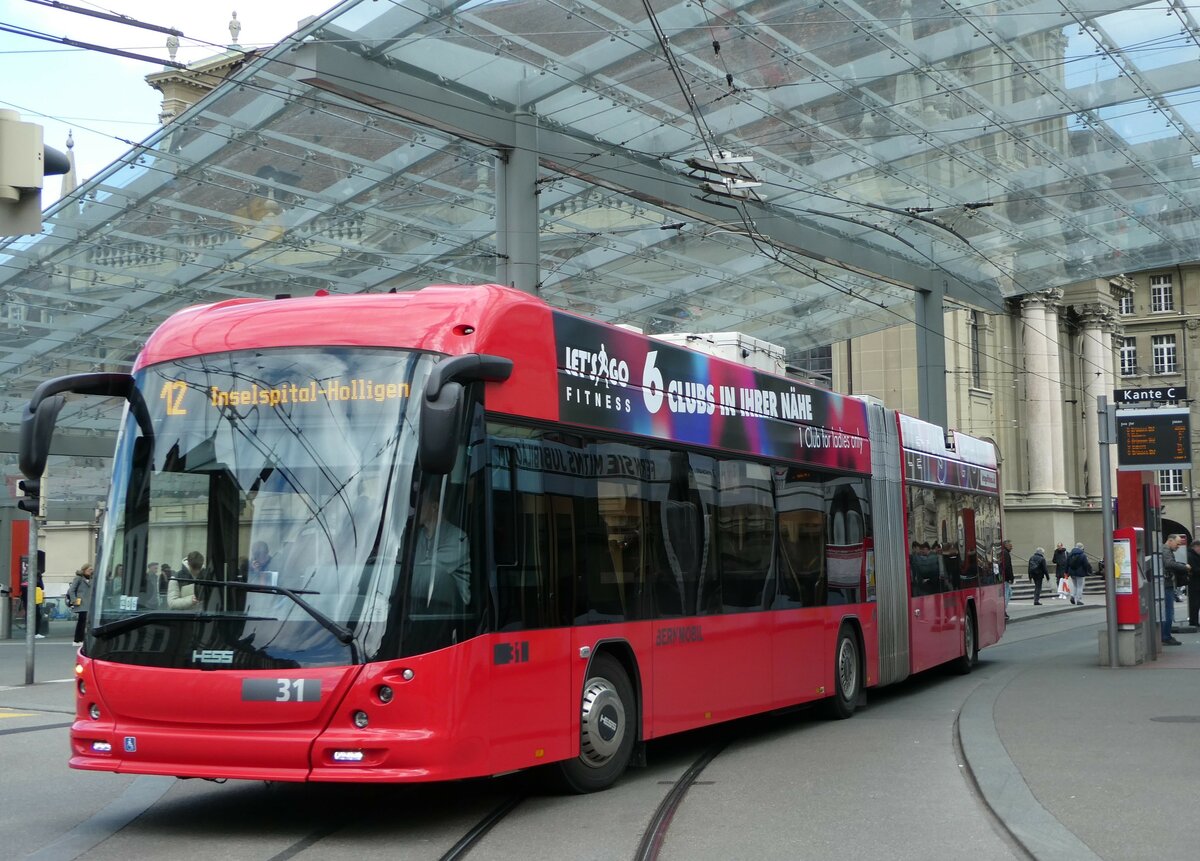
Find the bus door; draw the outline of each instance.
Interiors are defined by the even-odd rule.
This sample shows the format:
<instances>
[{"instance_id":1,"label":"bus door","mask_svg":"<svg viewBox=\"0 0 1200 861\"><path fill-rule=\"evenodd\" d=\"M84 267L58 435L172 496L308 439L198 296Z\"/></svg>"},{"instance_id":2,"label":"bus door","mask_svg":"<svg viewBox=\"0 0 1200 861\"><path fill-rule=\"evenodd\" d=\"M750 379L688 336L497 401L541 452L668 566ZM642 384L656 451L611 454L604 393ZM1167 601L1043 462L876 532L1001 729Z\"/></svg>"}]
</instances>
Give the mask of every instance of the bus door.
<instances>
[{"instance_id":1,"label":"bus door","mask_svg":"<svg viewBox=\"0 0 1200 861\"><path fill-rule=\"evenodd\" d=\"M578 550L572 500L541 484L539 473L518 473L514 449L496 446L492 456L493 524L495 563L496 634L492 637L489 723L492 765L498 772L573 755L572 714L578 710L577 696L570 689L571 630L564 623L576 602L573 564ZM518 493L511 490L517 481L523 485Z\"/></svg>"},{"instance_id":2,"label":"bus door","mask_svg":"<svg viewBox=\"0 0 1200 861\"><path fill-rule=\"evenodd\" d=\"M945 662L957 656L960 649L960 614L957 607L959 595L952 588L951 573L946 570L946 559L942 554L923 544L915 549L910 556L911 591L910 650L913 673Z\"/></svg>"},{"instance_id":3,"label":"bus door","mask_svg":"<svg viewBox=\"0 0 1200 861\"><path fill-rule=\"evenodd\" d=\"M827 630L830 617L815 611L797 612L803 608L822 607L829 603L828 556L826 541L826 520L820 495L812 493L807 498L785 486L777 487L778 520L778 586L772 609L787 611L776 614L772 654L774 662L774 695L777 705L800 702L819 696L827 682L827 675L833 663L833 636Z\"/></svg>"},{"instance_id":4,"label":"bus door","mask_svg":"<svg viewBox=\"0 0 1200 861\"><path fill-rule=\"evenodd\" d=\"M656 461L656 482L651 483L645 525L652 539L646 562L655 619L653 626L653 733L664 734L746 714L768 706L771 698L771 617L763 613L766 590L773 587L771 560L774 528L768 468L754 464L718 460L701 454L673 452Z\"/></svg>"}]
</instances>

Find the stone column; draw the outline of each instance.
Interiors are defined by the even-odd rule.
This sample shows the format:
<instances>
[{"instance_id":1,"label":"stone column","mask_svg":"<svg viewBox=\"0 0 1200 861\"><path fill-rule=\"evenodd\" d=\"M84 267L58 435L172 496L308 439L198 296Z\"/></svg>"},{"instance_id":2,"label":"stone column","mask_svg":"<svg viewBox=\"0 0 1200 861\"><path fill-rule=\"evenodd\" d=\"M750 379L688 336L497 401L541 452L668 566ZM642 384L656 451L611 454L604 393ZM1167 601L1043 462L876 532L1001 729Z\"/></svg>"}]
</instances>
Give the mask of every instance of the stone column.
<instances>
[{"instance_id":1,"label":"stone column","mask_svg":"<svg viewBox=\"0 0 1200 861\"><path fill-rule=\"evenodd\" d=\"M1059 314L1063 291L1056 289L1042 291L1047 298L1046 309L1046 332L1048 355L1050 434L1050 443L1052 463L1052 490L1058 496L1067 497L1065 461L1064 396L1062 385L1062 375Z\"/></svg>"},{"instance_id":2,"label":"stone column","mask_svg":"<svg viewBox=\"0 0 1200 861\"><path fill-rule=\"evenodd\" d=\"M1113 404L1113 392L1116 385L1118 365L1119 360L1116 351L1117 346L1120 342L1119 338L1124 334L1124 328L1114 309L1110 309L1103 323L1104 353L1106 360L1103 393L1107 395L1109 404ZM1115 496L1117 486L1117 453L1114 446L1110 451L1110 486Z\"/></svg>"},{"instance_id":3,"label":"stone column","mask_svg":"<svg viewBox=\"0 0 1200 861\"><path fill-rule=\"evenodd\" d=\"M1085 440L1086 448L1085 471L1085 495L1090 499L1098 498L1100 494L1097 399L1102 394L1110 395L1108 375L1111 371L1111 333L1105 330L1112 324L1113 311L1105 305L1090 304L1079 307L1080 313L1083 363L1082 374L1085 415Z\"/></svg>"},{"instance_id":4,"label":"stone column","mask_svg":"<svg viewBox=\"0 0 1200 861\"><path fill-rule=\"evenodd\" d=\"M1053 490L1053 457L1052 459L1049 360L1046 333L1046 297L1040 294L1031 294L1024 297L1020 302L1026 391L1024 418L1019 434L1028 462L1028 490L1031 496L1049 496Z\"/></svg>"}]
</instances>

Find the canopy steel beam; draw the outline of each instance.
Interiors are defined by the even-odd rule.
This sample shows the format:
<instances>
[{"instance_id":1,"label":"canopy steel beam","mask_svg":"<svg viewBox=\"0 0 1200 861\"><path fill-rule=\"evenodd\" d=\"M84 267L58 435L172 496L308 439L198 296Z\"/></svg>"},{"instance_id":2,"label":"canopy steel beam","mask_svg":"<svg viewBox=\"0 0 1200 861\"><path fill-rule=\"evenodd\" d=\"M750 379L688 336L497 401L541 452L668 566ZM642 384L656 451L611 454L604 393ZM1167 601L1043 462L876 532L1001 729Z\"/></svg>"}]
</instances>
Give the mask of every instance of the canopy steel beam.
<instances>
[{"instance_id":1,"label":"canopy steel beam","mask_svg":"<svg viewBox=\"0 0 1200 861\"><path fill-rule=\"evenodd\" d=\"M510 150L519 146L513 116L518 107L492 103L485 95L464 93L413 70L387 67L328 45L311 44L292 54L297 80L486 146ZM621 149L609 143L573 135L563 129L543 126L537 129L536 142L540 161L550 168L670 210L691 219L719 225L731 220L729 204L699 197L696 183L655 159ZM923 289L928 282L928 263L908 260L797 218L794 214L767 204L748 202L743 205L757 232L771 243L788 251L914 291ZM996 312L1004 311L1001 296L946 274L946 295L960 302Z\"/></svg>"}]
</instances>

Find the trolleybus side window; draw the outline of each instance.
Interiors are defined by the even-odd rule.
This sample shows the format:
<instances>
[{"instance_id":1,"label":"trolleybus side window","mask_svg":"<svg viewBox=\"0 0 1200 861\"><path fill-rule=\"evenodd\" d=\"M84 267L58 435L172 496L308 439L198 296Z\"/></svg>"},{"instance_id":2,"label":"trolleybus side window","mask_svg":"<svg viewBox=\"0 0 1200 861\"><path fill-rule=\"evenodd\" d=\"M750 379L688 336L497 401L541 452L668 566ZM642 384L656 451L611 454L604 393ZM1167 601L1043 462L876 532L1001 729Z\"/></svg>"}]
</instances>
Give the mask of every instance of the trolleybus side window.
<instances>
[{"instance_id":1,"label":"trolleybus side window","mask_svg":"<svg viewBox=\"0 0 1200 861\"><path fill-rule=\"evenodd\" d=\"M747 461L729 460L720 462L720 491L717 521L717 546L719 554L723 606L728 610L748 610L766 608L773 596L767 594L773 574L775 512L770 470L766 465Z\"/></svg>"},{"instance_id":2,"label":"trolleybus side window","mask_svg":"<svg viewBox=\"0 0 1200 861\"><path fill-rule=\"evenodd\" d=\"M574 614L576 564L579 536L575 524L576 500L569 494L566 480L552 469L570 451L580 452L580 442L543 441L539 430L512 427L495 423L489 425L495 571L494 582L497 630L506 631L569 625Z\"/></svg>"},{"instance_id":3,"label":"trolleybus side window","mask_svg":"<svg viewBox=\"0 0 1200 861\"><path fill-rule=\"evenodd\" d=\"M999 502L996 497L948 488L936 488L911 484L906 488L911 544L912 594L916 596L995 582L992 565L999 552Z\"/></svg>"},{"instance_id":4,"label":"trolleybus side window","mask_svg":"<svg viewBox=\"0 0 1200 861\"><path fill-rule=\"evenodd\" d=\"M662 618L720 613L720 584L715 560L714 517L717 496L714 481L716 463L711 457L663 449L657 449L646 452L654 466L654 474L647 483L647 576L653 592L655 615Z\"/></svg>"},{"instance_id":5,"label":"trolleybus side window","mask_svg":"<svg viewBox=\"0 0 1200 861\"><path fill-rule=\"evenodd\" d=\"M780 608L803 606L823 606L826 602L825 538L826 530L825 505L822 479L809 471L783 469L776 482L780 564L779 587L774 606Z\"/></svg>"},{"instance_id":6,"label":"trolleybus side window","mask_svg":"<svg viewBox=\"0 0 1200 861\"><path fill-rule=\"evenodd\" d=\"M645 615L643 590L645 566L643 540L645 524L641 474L647 467L642 449L633 445L592 440L568 434L491 425L491 456L496 569L496 596L498 624L502 631L570 623L584 624L639 619Z\"/></svg>"},{"instance_id":7,"label":"trolleybus side window","mask_svg":"<svg viewBox=\"0 0 1200 861\"><path fill-rule=\"evenodd\" d=\"M596 478L576 478L578 520L584 539L579 567L583 575L581 598L583 605L577 613L576 622L581 623L633 620L645 616L642 605L644 576L642 532L644 528L639 467L643 460L637 446L602 441L591 444L588 462L592 464Z\"/></svg>"},{"instance_id":8,"label":"trolleybus side window","mask_svg":"<svg viewBox=\"0 0 1200 861\"><path fill-rule=\"evenodd\" d=\"M412 509L409 588L402 654L411 654L446 647L484 632L486 547L484 525L484 452L481 407L476 398L472 404L454 467L448 475L423 475Z\"/></svg>"},{"instance_id":9,"label":"trolleybus side window","mask_svg":"<svg viewBox=\"0 0 1200 861\"><path fill-rule=\"evenodd\" d=\"M863 581L865 576L867 540L871 535L870 507L864 480L856 477L838 477L806 470L781 468L777 470L775 483L778 518L780 574L775 607L816 606L835 603L856 603L862 600Z\"/></svg>"},{"instance_id":10,"label":"trolleybus side window","mask_svg":"<svg viewBox=\"0 0 1200 861\"><path fill-rule=\"evenodd\" d=\"M864 600L866 571L866 539L871 535L870 508L865 482L861 479L848 477L841 478L827 477L824 486L828 521L826 559L828 587L827 603L857 603Z\"/></svg>"}]
</instances>

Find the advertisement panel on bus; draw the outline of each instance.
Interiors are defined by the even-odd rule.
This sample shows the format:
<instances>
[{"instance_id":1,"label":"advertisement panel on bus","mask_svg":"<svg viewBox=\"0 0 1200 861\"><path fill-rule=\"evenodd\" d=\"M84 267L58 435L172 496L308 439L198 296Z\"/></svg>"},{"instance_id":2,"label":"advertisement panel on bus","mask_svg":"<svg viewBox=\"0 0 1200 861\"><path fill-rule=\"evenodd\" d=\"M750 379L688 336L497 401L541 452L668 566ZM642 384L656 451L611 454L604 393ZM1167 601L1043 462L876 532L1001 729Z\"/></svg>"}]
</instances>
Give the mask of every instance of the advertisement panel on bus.
<instances>
[{"instance_id":1,"label":"advertisement panel on bus","mask_svg":"<svg viewBox=\"0 0 1200 861\"><path fill-rule=\"evenodd\" d=\"M823 468L870 473L870 451L865 404L797 381L757 372L751 368L679 348L622 329L600 325L567 314L554 313L554 335L559 364L558 389L560 420L657 438L755 454L768 458L784 458Z\"/></svg>"}]
</instances>

